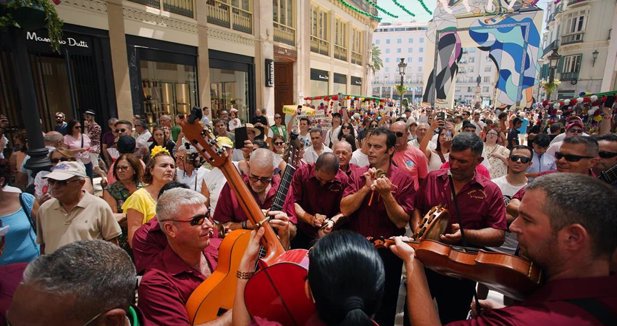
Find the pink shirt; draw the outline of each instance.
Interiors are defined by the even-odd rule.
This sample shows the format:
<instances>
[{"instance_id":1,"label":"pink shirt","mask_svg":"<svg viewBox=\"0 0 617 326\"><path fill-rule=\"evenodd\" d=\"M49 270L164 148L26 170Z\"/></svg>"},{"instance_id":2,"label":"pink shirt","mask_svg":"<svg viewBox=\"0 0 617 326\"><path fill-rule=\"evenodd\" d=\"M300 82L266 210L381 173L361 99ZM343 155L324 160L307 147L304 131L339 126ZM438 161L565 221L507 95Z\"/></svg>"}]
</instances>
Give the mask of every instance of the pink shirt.
<instances>
[{"instance_id":1,"label":"pink shirt","mask_svg":"<svg viewBox=\"0 0 617 326\"><path fill-rule=\"evenodd\" d=\"M422 151L417 148L413 146L408 145L406 150L400 151L395 151L392 160L396 166L400 168L409 172L414 180L414 189L417 191L419 188L420 183L420 179L424 179L428 174L428 164L426 156Z\"/></svg>"},{"instance_id":2,"label":"pink shirt","mask_svg":"<svg viewBox=\"0 0 617 326\"><path fill-rule=\"evenodd\" d=\"M91 144L90 138L85 134L81 134L79 138L75 138L70 135L64 135L64 143L67 145L68 149L77 149L81 148L88 149L90 148ZM88 150L80 153L75 153L75 157L83 163L86 164L91 163L90 156ZM82 136L83 138L83 145L82 142Z\"/></svg>"}]
</instances>

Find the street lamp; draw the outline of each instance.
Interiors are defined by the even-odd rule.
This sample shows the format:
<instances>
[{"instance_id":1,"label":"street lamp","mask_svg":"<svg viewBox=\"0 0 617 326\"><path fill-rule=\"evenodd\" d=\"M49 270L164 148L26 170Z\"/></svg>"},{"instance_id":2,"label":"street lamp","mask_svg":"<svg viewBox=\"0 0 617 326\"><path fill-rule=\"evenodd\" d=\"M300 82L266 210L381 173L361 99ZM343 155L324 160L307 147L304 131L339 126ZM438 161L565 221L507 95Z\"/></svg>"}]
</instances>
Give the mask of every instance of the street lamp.
<instances>
[{"instance_id":1,"label":"street lamp","mask_svg":"<svg viewBox=\"0 0 617 326\"><path fill-rule=\"evenodd\" d=\"M552 53L548 56L550 67L550 69L549 84L553 84L554 80L554 78L555 70L561 57L559 54L557 49L554 49Z\"/></svg>"},{"instance_id":2,"label":"street lamp","mask_svg":"<svg viewBox=\"0 0 617 326\"><path fill-rule=\"evenodd\" d=\"M597 49L592 52L592 66L595 66L596 61L599 54L599 52Z\"/></svg>"},{"instance_id":3,"label":"street lamp","mask_svg":"<svg viewBox=\"0 0 617 326\"><path fill-rule=\"evenodd\" d=\"M404 84L404 80L405 70L407 66L408 65L404 62L404 58L400 58L400 61L398 65L399 71L399 73L401 77L400 82L401 88L402 88Z\"/></svg>"}]
</instances>

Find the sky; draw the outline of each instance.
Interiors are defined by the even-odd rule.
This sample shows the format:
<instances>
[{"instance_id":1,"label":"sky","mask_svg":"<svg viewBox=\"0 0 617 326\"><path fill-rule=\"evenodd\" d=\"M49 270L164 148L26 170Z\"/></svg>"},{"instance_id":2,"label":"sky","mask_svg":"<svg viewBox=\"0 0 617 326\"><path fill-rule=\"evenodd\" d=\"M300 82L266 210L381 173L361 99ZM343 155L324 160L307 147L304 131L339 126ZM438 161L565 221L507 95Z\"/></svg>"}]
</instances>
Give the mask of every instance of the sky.
<instances>
[{"instance_id":1,"label":"sky","mask_svg":"<svg viewBox=\"0 0 617 326\"><path fill-rule=\"evenodd\" d=\"M421 22L428 22L433 16L428 14L420 4L419 0L395 0L411 12L415 14L415 17L412 17L406 13L395 4L394 0L379 0L376 1L379 6L391 13L398 16L400 18L393 18L383 13L378 11L380 17L382 17L382 22L405 21L409 21L413 20ZM429 10L433 11L438 0L423 0ZM546 9L547 1L554 1L552 0L540 0L537 5L542 9Z\"/></svg>"}]
</instances>

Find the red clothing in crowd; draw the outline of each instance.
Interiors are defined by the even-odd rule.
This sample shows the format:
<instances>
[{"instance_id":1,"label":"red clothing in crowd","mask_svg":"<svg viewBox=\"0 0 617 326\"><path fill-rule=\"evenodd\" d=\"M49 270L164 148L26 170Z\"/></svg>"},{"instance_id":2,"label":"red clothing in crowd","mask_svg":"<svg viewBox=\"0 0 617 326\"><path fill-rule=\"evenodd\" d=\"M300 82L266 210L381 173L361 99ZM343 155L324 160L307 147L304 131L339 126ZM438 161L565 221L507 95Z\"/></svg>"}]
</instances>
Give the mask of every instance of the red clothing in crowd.
<instances>
[{"instance_id":1,"label":"red clothing in crowd","mask_svg":"<svg viewBox=\"0 0 617 326\"><path fill-rule=\"evenodd\" d=\"M189 320L185 305L191 294L206 278L197 270L182 260L168 245L153 261L141 280L138 291L139 297L138 306L148 320L158 325L192 325ZM218 256L213 256L211 251L206 248L203 252L212 271L216 268Z\"/></svg>"},{"instance_id":2,"label":"red clothing in crowd","mask_svg":"<svg viewBox=\"0 0 617 326\"><path fill-rule=\"evenodd\" d=\"M343 196L343 192L348 183L348 176L340 169L333 180L325 185L321 185L319 180L314 176L315 164L308 164L298 169L294 174L290 189L294 200L290 203L298 203L307 213L312 214L317 213L332 217L340 212L340 202ZM308 224L297 218L293 205L288 205L290 209L286 212L298 221L298 231L311 238L316 237L317 229L313 226Z\"/></svg>"},{"instance_id":3,"label":"red clothing in crowd","mask_svg":"<svg viewBox=\"0 0 617 326\"><path fill-rule=\"evenodd\" d=\"M381 197L377 192L374 192L372 204L368 205L371 195L370 193L365 197L360 207L348 218L349 222L346 227L365 236L384 237L403 235L406 229L402 228L398 228L388 217L385 206ZM392 193L397 202L407 214L411 215L414 209L414 202L416 194L412 177L404 170L400 169L391 164L387 176L393 185ZM364 186L366 182L363 175L370 167L358 168L350 179L349 186L344 190L343 197L355 193Z\"/></svg>"},{"instance_id":4,"label":"red clothing in crowd","mask_svg":"<svg viewBox=\"0 0 617 326\"><path fill-rule=\"evenodd\" d=\"M414 189L417 191L419 188L420 183L420 179L424 179L428 174L428 163L426 155L420 150L414 146L408 145L406 150L402 151L395 151L393 156L392 161L396 166L409 172L414 180Z\"/></svg>"},{"instance_id":5,"label":"red clothing in crowd","mask_svg":"<svg viewBox=\"0 0 617 326\"><path fill-rule=\"evenodd\" d=\"M589 300L612 314L613 318L617 315L617 276L608 276L592 278L566 279L551 281L543 286L521 304L499 309L486 311L479 317L469 320L455 322L448 324L453 326L464 325L548 325L573 326L604 325L594 315L573 301Z\"/></svg>"},{"instance_id":6,"label":"red clothing in crowd","mask_svg":"<svg viewBox=\"0 0 617 326\"><path fill-rule=\"evenodd\" d=\"M489 227L501 230L506 230L507 226L507 222L505 212L505 205L501 191L497 185L478 173L476 173L473 179L461 189L457 195L457 200L460 211L460 215L462 222L461 228L472 229L480 229ZM452 201L450 182L447 169L440 169L429 173L423 187L423 191L419 192L416 205L422 214L428 212L431 208L440 204L445 205L450 213L450 224L459 223L457 216L454 214L456 210Z\"/></svg>"}]
</instances>

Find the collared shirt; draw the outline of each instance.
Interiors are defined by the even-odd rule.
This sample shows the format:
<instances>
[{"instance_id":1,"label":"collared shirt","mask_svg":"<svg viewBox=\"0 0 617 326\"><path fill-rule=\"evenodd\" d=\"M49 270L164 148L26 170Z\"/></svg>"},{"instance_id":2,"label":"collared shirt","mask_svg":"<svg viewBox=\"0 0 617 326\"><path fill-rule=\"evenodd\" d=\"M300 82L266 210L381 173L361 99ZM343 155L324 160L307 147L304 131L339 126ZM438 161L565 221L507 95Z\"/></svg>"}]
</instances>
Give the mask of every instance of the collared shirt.
<instances>
[{"instance_id":1,"label":"collared shirt","mask_svg":"<svg viewBox=\"0 0 617 326\"><path fill-rule=\"evenodd\" d=\"M348 184L348 177L343 171L339 170L334 179L322 186L320 182L314 175L315 169L314 164L308 164L299 168L294 174L290 190L294 199L289 203L298 203L308 214L315 214L317 213L325 215L330 218L339 213L340 213L340 202L342 198L344 189ZM290 207L287 212L290 216L294 216L298 222L298 230L310 237L315 237L317 230L314 226L310 225L299 219L297 219L293 205L289 205Z\"/></svg>"},{"instance_id":2,"label":"collared shirt","mask_svg":"<svg viewBox=\"0 0 617 326\"><path fill-rule=\"evenodd\" d=\"M186 263L168 245L153 261L141 280L138 291L139 297L139 307L148 320L159 325L192 325L189 320L185 305L192 293L206 278L202 273ZM204 249L203 253L212 272L216 267L216 257L212 257L210 253Z\"/></svg>"},{"instance_id":3,"label":"collared shirt","mask_svg":"<svg viewBox=\"0 0 617 326\"><path fill-rule=\"evenodd\" d=\"M417 192L420 182L419 184L420 179L424 179L428 173L428 164L426 156L422 151L415 147L407 145L407 149L400 151L395 151L392 160L395 165L400 168L409 172L412 177L414 181L414 188Z\"/></svg>"},{"instance_id":4,"label":"collared shirt","mask_svg":"<svg viewBox=\"0 0 617 326\"><path fill-rule=\"evenodd\" d=\"M122 232L118 223L114 217L111 209L105 201L97 197L86 192L83 192L83 196L76 206L70 212L66 212L57 199L53 198L44 203L39 209L38 213L37 234L37 243L45 245L45 254L50 254L62 246L80 240L89 240L98 239L111 240L119 236Z\"/></svg>"},{"instance_id":5,"label":"collared shirt","mask_svg":"<svg viewBox=\"0 0 617 326\"><path fill-rule=\"evenodd\" d=\"M389 218L383 200L379 194L375 191L372 195L373 198L370 206L368 205L371 195L371 191L366 195L361 205L349 218L349 222L346 227L365 236L386 237L401 235L405 232L405 228L398 228ZM411 215L414 209L415 192L412 178L409 174L391 164L387 176L393 185L392 194L397 202L407 214ZM349 185L345 190L343 194L343 198L356 192L366 185L365 177L362 175L369 169L366 167L357 169L349 180Z\"/></svg>"},{"instance_id":6,"label":"collared shirt","mask_svg":"<svg viewBox=\"0 0 617 326\"><path fill-rule=\"evenodd\" d=\"M247 217L242 209L238 199L235 193L227 182L221 191L213 217L214 220L221 223L246 221ZM275 174L272 179L270 188L267 192L264 202L261 202L258 195L252 189L249 184L248 177L244 176L244 181L249 191L261 209L269 209L272 205L278 189L281 180L279 175ZM296 223L295 218L293 218L291 222Z\"/></svg>"},{"instance_id":7,"label":"collared shirt","mask_svg":"<svg viewBox=\"0 0 617 326\"><path fill-rule=\"evenodd\" d=\"M506 230L507 224L505 206L501 191L498 186L487 178L476 173L473 179L461 188L456 195L458 205L460 212L461 227L465 229L470 229L474 230L486 228L488 227L501 230ZM424 190L419 193L416 203L418 209L424 214L430 210L431 208L440 204L445 205L450 213L450 224L459 223L452 197L448 169L442 169L430 172L421 188Z\"/></svg>"},{"instance_id":8,"label":"collared shirt","mask_svg":"<svg viewBox=\"0 0 617 326\"><path fill-rule=\"evenodd\" d=\"M617 312L617 276L605 276L605 277L565 279L551 281L543 286L520 304L511 306L501 309L487 310L479 317L470 320L453 322L448 324L453 326L464 325L547 325L574 326L603 325L600 321L588 311L570 301L575 300L592 300L601 305L615 316Z\"/></svg>"},{"instance_id":9,"label":"collared shirt","mask_svg":"<svg viewBox=\"0 0 617 326\"><path fill-rule=\"evenodd\" d=\"M527 173L539 173L547 171L556 170L556 160L554 156L550 154L546 153L540 154L534 151L534 155L532 159L532 165L527 169Z\"/></svg>"},{"instance_id":10,"label":"collared shirt","mask_svg":"<svg viewBox=\"0 0 617 326\"><path fill-rule=\"evenodd\" d=\"M304 160L308 163L315 163L317 160L320 154L316 152L312 145L311 146L305 149L304 156L303 155ZM322 149L321 154L329 152L333 151L328 147L326 145L322 145Z\"/></svg>"}]
</instances>

